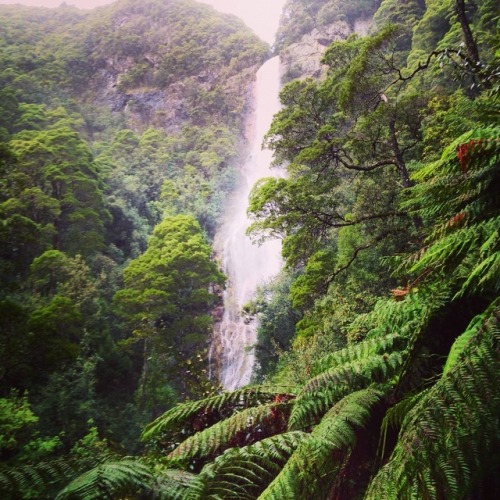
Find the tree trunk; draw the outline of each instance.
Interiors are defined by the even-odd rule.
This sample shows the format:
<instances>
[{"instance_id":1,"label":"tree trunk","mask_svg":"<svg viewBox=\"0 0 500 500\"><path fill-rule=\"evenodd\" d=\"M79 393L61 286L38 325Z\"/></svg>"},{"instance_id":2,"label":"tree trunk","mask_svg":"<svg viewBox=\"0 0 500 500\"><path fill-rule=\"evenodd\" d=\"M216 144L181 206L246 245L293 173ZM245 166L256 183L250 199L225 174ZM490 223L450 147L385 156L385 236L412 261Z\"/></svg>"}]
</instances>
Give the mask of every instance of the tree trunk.
<instances>
[{"instance_id":1,"label":"tree trunk","mask_svg":"<svg viewBox=\"0 0 500 500\"><path fill-rule=\"evenodd\" d=\"M141 376L140 381L140 394L139 407L144 410L146 407L148 400L148 389L149 367L149 360L150 352L149 343L149 339L145 338L144 340L143 357L143 364Z\"/></svg>"},{"instance_id":2,"label":"tree trunk","mask_svg":"<svg viewBox=\"0 0 500 500\"><path fill-rule=\"evenodd\" d=\"M397 137L396 130L396 122L395 118L391 117L389 122L390 140L392 149L395 156L397 167L399 171L402 181L403 187L406 188L412 187L414 184L410 177L403 154L400 149ZM420 217L415 215L412 218L414 224L417 230L423 227L423 223Z\"/></svg>"},{"instance_id":3,"label":"tree trunk","mask_svg":"<svg viewBox=\"0 0 500 500\"><path fill-rule=\"evenodd\" d=\"M397 167L400 174L404 189L410 187L414 184L413 183L410 178L402 152L401 152L397 138L395 123L396 122L395 118L390 118L389 124L390 138L391 147L396 160Z\"/></svg>"},{"instance_id":4,"label":"tree trunk","mask_svg":"<svg viewBox=\"0 0 500 500\"><path fill-rule=\"evenodd\" d=\"M467 49L468 57L476 67L480 61L478 49L472 33L468 19L466 13L465 0L456 0L456 5L455 10L457 14L458 20L461 26L465 44Z\"/></svg>"}]
</instances>

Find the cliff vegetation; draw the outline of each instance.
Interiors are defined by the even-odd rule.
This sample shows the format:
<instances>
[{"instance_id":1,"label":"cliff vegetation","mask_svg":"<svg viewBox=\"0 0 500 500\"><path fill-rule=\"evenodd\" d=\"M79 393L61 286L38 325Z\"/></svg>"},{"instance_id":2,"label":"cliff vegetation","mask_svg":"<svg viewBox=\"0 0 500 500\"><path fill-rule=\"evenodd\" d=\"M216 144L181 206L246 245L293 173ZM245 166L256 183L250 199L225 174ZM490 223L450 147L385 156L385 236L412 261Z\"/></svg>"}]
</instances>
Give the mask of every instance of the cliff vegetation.
<instances>
[{"instance_id":1,"label":"cliff vegetation","mask_svg":"<svg viewBox=\"0 0 500 500\"><path fill-rule=\"evenodd\" d=\"M189 1L125 1L87 15L66 7L53 11L1 8L1 22L9 27L1 42L2 78L0 170L2 174L0 271L2 275L0 437L0 488L5 498L87 498L410 499L491 499L499 496L499 377L500 261L498 4L490 0L316 0L288 0L276 46L282 52L323 32L322 70L314 74L288 74L277 113L265 140L284 176L260 180L251 192L249 237L259 241L276 236L283 240L284 270L246 306L260 319L252 385L228 393L206 381L205 343L217 290L224 278L212 261L207 235L213 234L224 195L231 186L245 92L237 92L268 51L237 22ZM197 45L212 43L213 56ZM162 31L162 16L174 24ZM333 35L341 24L346 36Z\"/></svg>"}]
</instances>

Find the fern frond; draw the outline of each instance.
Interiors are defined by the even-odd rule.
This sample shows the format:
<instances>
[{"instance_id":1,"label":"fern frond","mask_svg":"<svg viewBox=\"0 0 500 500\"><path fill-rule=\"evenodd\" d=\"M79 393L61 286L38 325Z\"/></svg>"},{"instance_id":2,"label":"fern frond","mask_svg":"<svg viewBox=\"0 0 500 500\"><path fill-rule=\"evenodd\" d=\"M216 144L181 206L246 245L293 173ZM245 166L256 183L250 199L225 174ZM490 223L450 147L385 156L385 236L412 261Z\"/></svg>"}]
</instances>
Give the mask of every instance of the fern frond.
<instances>
[{"instance_id":1,"label":"fern frond","mask_svg":"<svg viewBox=\"0 0 500 500\"><path fill-rule=\"evenodd\" d=\"M151 486L154 500L184 500L196 480L196 475L185 471L174 469L155 468L153 471L154 478L154 482Z\"/></svg>"},{"instance_id":2,"label":"fern frond","mask_svg":"<svg viewBox=\"0 0 500 500\"><path fill-rule=\"evenodd\" d=\"M483 285L494 280L498 280L498 274L494 274L499 267L500 253L500 217L460 229L440 239L428 248L420 258L407 272L414 274L418 274L429 268L444 270L449 270L450 277L459 277L461 272L460 264L464 263L468 266L465 274L469 277L461 287L461 295L466 291L471 292L475 290L474 284ZM472 263L472 274L468 269Z\"/></svg>"},{"instance_id":3,"label":"fern frond","mask_svg":"<svg viewBox=\"0 0 500 500\"><path fill-rule=\"evenodd\" d=\"M262 492L279 473L289 458L302 441L308 438L308 434L301 432L291 432L267 438L252 445L241 448L233 448L225 452L212 463L206 466L199 475L188 496L189 499L221 498L228 499L256 499Z\"/></svg>"},{"instance_id":4,"label":"fern frond","mask_svg":"<svg viewBox=\"0 0 500 500\"><path fill-rule=\"evenodd\" d=\"M214 456L228 448L249 444L285 430L287 424L291 403L272 403L246 409L190 437L183 442L168 455L167 459L174 462L190 460L196 458L209 457Z\"/></svg>"},{"instance_id":5,"label":"fern frond","mask_svg":"<svg viewBox=\"0 0 500 500\"><path fill-rule=\"evenodd\" d=\"M498 200L495 201L496 195L495 185L498 180L500 161L500 127L494 126L468 131L445 148L439 160L422 167L413 174L412 178L418 182L412 190L415 195L402 205L405 209L417 211L423 218L428 217L439 225L464 210L473 202L481 202L484 207L498 207ZM495 210L483 210L470 212L477 215L473 220L476 222L490 216Z\"/></svg>"},{"instance_id":6,"label":"fern frond","mask_svg":"<svg viewBox=\"0 0 500 500\"><path fill-rule=\"evenodd\" d=\"M50 491L59 484L63 484L71 479L83 469L92 465L90 461L76 461L62 458L49 461L44 461L34 465L24 465L12 467L7 467L0 469L0 497L6 499L11 499L22 498L26 492Z\"/></svg>"},{"instance_id":7,"label":"fern frond","mask_svg":"<svg viewBox=\"0 0 500 500\"><path fill-rule=\"evenodd\" d=\"M339 367L335 367L311 379L304 387L296 399L289 421L289 430L296 430L305 428L317 422L322 415L333 405L352 391L364 389L375 383L383 383L391 380L399 373L406 360L406 351L400 352L396 351L388 354L374 355L367 358L347 363Z\"/></svg>"},{"instance_id":8,"label":"fern frond","mask_svg":"<svg viewBox=\"0 0 500 500\"><path fill-rule=\"evenodd\" d=\"M458 355L454 353L443 376L417 403L404 419L399 439L389 461L379 472L371 484L366 496L367 499L426 498L465 498L474 486L474 479L489 470L489 461L500 440L498 417L500 413L500 397L497 390L500 379L498 343L500 339L499 321L500 311L497 306L477 329L477 322L472 323L474 332Z\"/></svg>"},{"instance_id":9,"label":"fern frond","mask_svg":"<svg viewBox=\"0 0 500 500\"><path fill-rule=\"evenodd\" d=\"M137 459L127 457L119 461L111 462L106 462L86 472L75 479L69 484L57 495L56 500L73 499L97 500L117 498L120 495L134 493L144 490L149 490L153 481L153 477L151 467Z\"/></svg>"},{"instance_id":10,"label":"fern frond","mask_svg":"<svg viewBox=\"0 0 500 500\"><path fill-rule=\"evenodd\" d=\"M457 363L464 352L465 352L470 341L474 339L478 334L480 329L483 328L483 324L499 306L500 302L500 298L497 298L484 312L473 319L464 333L458 337L452 346L448 355L443 371L443 375L446 375Z\"/></svg>"},{"instance_id":11,"label":"fern frond","mask_svg":"<svg viewBox=\"0 0 500 500\"><path fill-rule=\"evenodd\" d=\"M443 284L438 287L428 287L424 290L418 290L408 293L403 301L396 301L392 299L379 300L371 312L359 315L353 322L350 328L350 336L359 336L361 332L367 339L384 337L390 334L396 334L404 338L416 338L420 332L424 331L430 320L450 299L451 295L450 288Z\"/></svg>"},{"instance_id":12,"label":"fern frond","mask_svg":"<svg viewBox=\"0 0 500 500\"><path fill-rule=\"evenodd\" d=\"M425 395L429 389L426 389L418 393L408 396L387 410L381 425L381 437L379 447L380 455L383 459L385 455L385 450L388 430L390 426L394 428L400 427L402 422L408 413Z\"/></svg>"},{"instance_id":13,"label":"fern frond","mask_svg":"<svg viewBox=\"0 0 500 500\"><path fill-rule=\"evenodd\" d=\"M325 497L335 479L338 472L348 457L356 442L356 430L363 427L371 415L371 408L383 397L383 392L371 388L352 393L345 397L326 413L320 423L313 430L310 438L301 442L280 473L259 498L263 500L280 500L286 498L316 498ZM337 462L332 461L333 456L337 457Z\"/></svg>"},{"instance_id":14,"label":"fern frond","mask_svg":"<svg viewBox=\"0 0 500 500\"><path fill-rule=\"evenodd\" d=\"M496 228L488 239L484 242L479 251L479 256L475 261L472 269L469 271L467 280L462 284L461 289L457 295L459 296L468 293L480 292L488 288L496 291L500 291L500 217L495 221Z\"/></svg>"},{"instance_id":15,"label":"fern frond","mask_svg":"<svg viewBox=\"0 0 500 500\"><path fill-rule=\"evenodd\" d=\"M380 354L394 350L403 350L407 345L408 340L397 333L392 333L381 338L371 338L349 346L341 350L332 353L322 358L315 362L312 371L313 376L317 375L329 369L335 368L346 363L352 362L375 355Z\"/></svg>"},{"instance_id":16,"label":"fern frond","mask_svg":"<svg viewBox=\"0 0 500 500\"><path fill-rule=\"evenodd\" d=\"M211 425L222 418L226 418L234 413L244 409L273 401L276 397L281 396L292 398L294 393L290 394L290 387L270 386L257 386L238 390L231 392L225 392L219 395L201 400L182 403L169 410L146 427L142 435L142 440L150 440L167 431L172 434L180 430L184 438L188 435L199 431Z\"/></svg>"},{"instance_id":17,"label":"fern frond","mask_svg":"<svg viewBox=\"0 0 500 500\"><path fill-rule=\"evenodd\" d=\"M471 131L463 135L445 149L439 161L423 166L413 177L420 182L412 190L412 196L403 206L406 210L412 211L424 219L432 220L434 228L426 240L426 249L406 259L403 269L411 274L432 271L424 281L436 281L440 278L432 275L437 272L455 287L456 297L492 289L496 294L500 289L500 228L498 186L500 179L500 127L496 126Z\"/></svg>"}]
</instances>

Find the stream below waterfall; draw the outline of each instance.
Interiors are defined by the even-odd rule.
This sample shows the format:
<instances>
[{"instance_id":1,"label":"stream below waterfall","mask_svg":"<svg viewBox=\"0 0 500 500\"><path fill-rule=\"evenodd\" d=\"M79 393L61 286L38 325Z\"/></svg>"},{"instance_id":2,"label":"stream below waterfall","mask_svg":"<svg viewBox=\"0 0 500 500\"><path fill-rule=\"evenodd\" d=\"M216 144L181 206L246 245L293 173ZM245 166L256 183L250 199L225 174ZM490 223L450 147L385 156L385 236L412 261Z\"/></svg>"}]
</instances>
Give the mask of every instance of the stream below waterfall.
<instances>
[{"instance_id":1,"label":"stream below waterfall","mask_svg":"<svg viewBox=\"0 0 500 500\"><path fill-rule=\"evenodd\" d=\"M274 114L279 110L280 69L279 56L267 61L258 71L254 94L255 100L254 113L250 116L252 134L250 145L250 153L241 168L241 181L231 197L224 222L220 231L223 269L228 279L224 296L224 314L219 328L221 356L221 365L220 382L226 390L233 390L250 382L255 356L252 348L256 341L256 320L243 315L242 309L253 297L258 286L264 283L279 272L282 266L281 253L281 242L277 240L268 241L261 245L253 244L245 233L250 223L247 217L248 197L253 186L259 179L276 175L270 168L272 160L272 152L261 148L263 138L270 126Z\"/></svg>"}]
</instances>

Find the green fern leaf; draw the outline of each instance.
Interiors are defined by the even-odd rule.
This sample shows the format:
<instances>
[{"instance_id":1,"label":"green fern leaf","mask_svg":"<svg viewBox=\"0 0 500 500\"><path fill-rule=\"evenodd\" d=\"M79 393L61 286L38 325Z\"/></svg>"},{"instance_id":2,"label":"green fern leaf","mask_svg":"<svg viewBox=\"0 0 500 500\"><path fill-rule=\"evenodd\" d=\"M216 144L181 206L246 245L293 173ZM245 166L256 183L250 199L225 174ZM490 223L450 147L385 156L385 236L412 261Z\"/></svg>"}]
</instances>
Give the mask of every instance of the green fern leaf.
<instances>
[{"instance_id":1,"label":"green fern leaf","mask_svg":"<svg viewBox=\"0 0 500 500\"><path fill-rule=\"evenodd\" d=\"M330 489L337 474L356 442L356 430L364 426L371 414L371 409L380 399L383 395L382 391L371 388L349 394L328 411L319 424L313 430L310 438L301 442L280 473L259 498L263 500L280 500L286 498L318 498ZM331 463L332 455L335 450L341 458L337 463Z\"/></svg>"},{"instance_id":2,"label":"green fern leaf","mask_svg":"<svg viewBox=\"0 0 500 500\"><path fill-rule=\"evenodd\" d=\"M308 438L308 434L300 432L291 432L267 438L252 445L241 448L233 448L225 452L211 464L205 466L189 493L188 499L222 498L227 499L238 499L242 498L256 499L280 471L295 450L303 440Z\"/></svg>"},{"instance_id":3,"label":"green fern leaf","mask_svg":"<svg viewBox=\"0 0 500 500\"><path fill-rule=\"evenodd\" d=\"M142 461L128 457L119 461L103 463L87 472L76 478L59 493L56 498L58 500L70 499L75 500L79 499L84 500L115 498L123 494L138 492L142 490L149 490L153 481L152 469Z\"/></svg>"},{"instance_id":4,"label":"green fern leaf","mask_svg":"<svg viewBox=\"0 0 500 500\"><path fill-rule=\"evenodd\" d=\"M471 332L465 345L451 354L450 363L439 381L424 394L404 419L399 439L389 461L379 472L371 484L366 495L366 499L429 498L466 498L474 486L473 480L489 469L491 456L500 441L498 418L500 411L500 398L498 391L500 379L498 343L500 339L499 321L500 309L494 305L478 327L477 320L472 322Z\"/></svg>"},{"instance_id":5,"label":"green fern leaf","mask_svg":"<svg viewBox=\"0 0 500 500\"><path fill-rule=\"evenodd\" d=\"M280 386L260 386L247 388L231 392L225 392L219 395L197 401L191 401L180 404L165 413L147 426L142 435L142 440L150 440L165 432L175 433L181 429L184 439L187 435L197 432L219 420L244 409L272 401L278 396L293 397L293 393L290 393L290 387L285 388Z\"/></svg>"},{"instance_id":6,"label":"green fern leaf","mask_svg":"<svg viewBox=\"0 0 500 500\"><path fill-rule=\"evenodd\" d=\"M182 462L196 458L209 457L214 456L226 449L236 446L243 446L280 432L286 427L290 410L291 403L271 403L244 410L190 437L183 442L168 455L167 459L174 462Z\"/></svg>"},{"instance_id":7,"label":"green fern leaf","mask_svg":"<svg viewBox=\"0 0 500 500\"><path fill-rule=\"evenodd\" d=\"M94 463L90 461L76 461L62 458L50 461L44 461L34 465L25 465L14 467L6 467L0 470L0 498L11 499L23 498L25 492L49 491L58 485L63 484L73 478L78 472L87 467L91 467Z\"/></svg>"},{"instance_id":8,"label":"green fern leaf","mask_svg":"<svg viewBox=\"0 0 500 500\"><path fill-rule=\"evenodd\" d=\"M158 467L153 470L154 479L155 479L152 485L153 498L156 500L184 500L196 480L196 476L195 475L185 471L173 469L166 469Z\"/></svg>"},{"instance_id":9,"label":"green fern leaf","mask_svg":"<svg viewBox=\"0 0 500 500\"><path fill-rule=\"evenodd\" d=\"M408 340L397 333L392 333L381 338L371 338L353 345L347 347L341 350L328 355L322 358L315 363L312 372L313 376L347 363L355 361L375 355L380 354L394 350L401 350L405 348Z\"/></svg>"},{"instance_id":10,"label":"green fern leaf","mask_svg":"<svg viewBox=\"0 0 500 500\"><path fill-rule=\"evenodd\" d=\"M465 332L457 338L450 350L448 357L443 370L443 375L446 375L457 363L460 357L467 347L469 342L476 337L480 328L482 328L485 319L491 315L491 311L498 307L500 299L496 299L483 314L477 316L473 319Z\"/></svg>"},{"instance_id":11,"label":"green fern leaf","mask_svg":"<svg viewBox=\"0 0 500 500\"><path fill-rule=\"evenodd\" d=\"M357 360L329 370L310 380L304 387L296 399L289 421L289 430L299 430L307 427L315 423L336 403L352 391L366 388L375 383L381 383L388 382L399 373L405 362L406 358L405 351L401 352L396 351L388 354L374 355L365 359Z\"/></svg>"}]
</instances>

